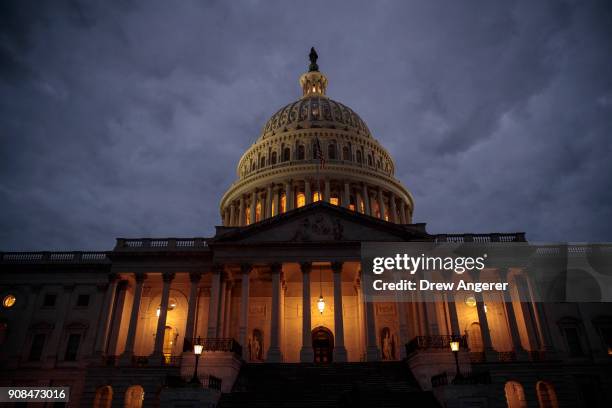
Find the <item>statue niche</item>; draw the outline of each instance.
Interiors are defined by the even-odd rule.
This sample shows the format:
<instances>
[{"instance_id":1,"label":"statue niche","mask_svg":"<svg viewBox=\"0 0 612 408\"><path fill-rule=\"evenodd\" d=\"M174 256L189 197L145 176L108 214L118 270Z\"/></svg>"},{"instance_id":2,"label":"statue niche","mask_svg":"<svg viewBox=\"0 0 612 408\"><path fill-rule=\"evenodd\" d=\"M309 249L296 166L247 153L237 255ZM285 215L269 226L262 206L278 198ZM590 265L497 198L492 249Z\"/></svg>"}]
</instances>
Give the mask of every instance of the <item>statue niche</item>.
<instances>
[{"instance_id":1,"label":"statue niche","mask_svg":"<svg viewBox=\"0 0 612 408\"><path fill-rule=\"evenodd\" d=\"M249 358L250 361L263 361L263 335L260 329L254 329L251 335L248 342Z\"/></svg>"}]
</instances>

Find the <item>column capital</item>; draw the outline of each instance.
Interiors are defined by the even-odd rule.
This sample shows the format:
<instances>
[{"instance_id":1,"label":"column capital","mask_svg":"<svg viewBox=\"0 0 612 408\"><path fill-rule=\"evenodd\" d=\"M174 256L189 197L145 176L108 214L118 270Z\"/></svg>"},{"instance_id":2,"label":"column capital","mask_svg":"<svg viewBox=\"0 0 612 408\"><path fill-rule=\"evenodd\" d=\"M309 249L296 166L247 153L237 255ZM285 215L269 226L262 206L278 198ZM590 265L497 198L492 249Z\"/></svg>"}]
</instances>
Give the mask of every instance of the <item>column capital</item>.
<instances>
[{"instance_id":1,"label":"column capital","mask_svg":"<svg viewBox=\"0 0 612 408\"><path fill-rule=\"evenodd\" d=\"M138 272L133 274L135 275L134 276L136 283L143 283L146 278L147 278L147 274L146 273Z\"/></svg>"},{"instance_id":2,"label":"column capital","mask_svg":"<svg viewBox=\"0 0 612 408\"><path fill-rule=\"evenodd\" d=\"M312 268L312 262L308 261L304 262L300 262L300 268L302 273L306 274L311 272Z\"/></svg>"},{"instance_id":3,"label":"column capital","mask_svg":"<svg viewBox=\"0 0 612 408\"><path fill-rule=\"evenodd\" d=\"M163 273L162 274L162 279L164 283L171 283L175 276L175 273L171 272L165 272Z\"/></svg>"},{"instance_id":4,"label":"column capital","mask_svg":"<svg viewBox=\"0 0 612 408\"><path fill-rule=\"evenodd\" d=\"M195 284L200 282L202 275L202 273L200 272L190 272L189 277L190 275L190 282Z\"/></svg>"},{"instance_id":5,"label":"column capital","mask_svg":"<svg viewBox=\"0 0 612 408\"><path fill-rule=\"evenodd\" d=\"M342 270L344 262L340 261L334 261L332 262L331 263L331 268L334 273L338 273L342 272Z\"/></svg>"},{"instance_id":6,"label":"column capital","mask_svg":"<svg viewBox=\"0 0 612 408\"><path fill-rule=\"evenodd\" d=\"M276 262L270 264L270 269L273 274L277 274L281 272L282 270L282 263L278 263Z\"/></svg>"}]
</instances>

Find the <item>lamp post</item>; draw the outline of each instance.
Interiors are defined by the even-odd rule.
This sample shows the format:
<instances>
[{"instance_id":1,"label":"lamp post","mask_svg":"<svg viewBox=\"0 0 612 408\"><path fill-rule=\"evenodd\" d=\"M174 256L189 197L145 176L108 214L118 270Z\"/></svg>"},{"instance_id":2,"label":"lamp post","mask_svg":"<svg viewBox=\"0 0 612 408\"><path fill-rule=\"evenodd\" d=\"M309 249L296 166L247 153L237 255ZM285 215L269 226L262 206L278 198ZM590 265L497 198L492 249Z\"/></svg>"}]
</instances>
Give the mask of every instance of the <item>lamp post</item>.
<instances>
[{"instance_id":1,"label":"lamp post","mask_svg":"<svg viewBox=\"0 0 612 408\"><path fill-rule=\"evenodd\" d=\"M192 384L200 385L201 383L198 376L198 362L203 350L203 345L199 344L199 340L198 343L194 345L195 364L194 371L193 375L190 382Z\"/></svg>"},{"instance_id":2,"label":"lamp post","mask_svg":"<svg viewBox=\"0 0 612 408\"><path fill-rule=\"evenodd\" d=\"M463 378L461 373L458 361L458 355L460 347L460 343L458 339L453 339L450 343L450 348L454 355L456 366L456 374L454 379L453 382L455 382Z\"/></svg>"}]
</instances>

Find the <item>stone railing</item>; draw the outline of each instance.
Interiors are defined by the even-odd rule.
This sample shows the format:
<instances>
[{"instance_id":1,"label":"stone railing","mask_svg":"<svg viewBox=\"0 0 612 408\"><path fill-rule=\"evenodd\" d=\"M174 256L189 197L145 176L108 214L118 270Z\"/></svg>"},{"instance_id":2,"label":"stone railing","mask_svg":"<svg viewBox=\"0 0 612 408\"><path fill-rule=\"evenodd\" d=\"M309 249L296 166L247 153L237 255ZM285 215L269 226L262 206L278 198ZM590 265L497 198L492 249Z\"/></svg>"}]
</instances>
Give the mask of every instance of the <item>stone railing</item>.
<instances>
[{"instance_id":1,"label":"stone railing","mask_svg":"<svg viewBox=\"0 0 612 408\"><path fill-rule=\"evenodd\" d=\"M467 349L468 345L466 335L461 336L451 335L432 335L430 336L417 336L406 344L406 351L408 355L418 350L431 349L447 349L450 353L450 341L460 341L460 348Z\"/></svg>"},{"instance_id":2,"label":"stone railing","mask_svg":"<svg viewBox=\"0 0 612 408\"><path fill-rule=\"evenodd\" d=\"M211 351L230 352L242 357L242 347L235 339L231 338L204 338L198 337L193 339L193 344L198 344L202 345L204 351Z\"/></svg>"},{"instance_id":3,"label":"stone railing","mask_svg":"<svg viewBox=\"0 0 612 408\"><path fill-rule=\"evenodd\" d=\"M467 243L469 242L478 243L501 242L499 243L520 242L526 242L525 233L519 232L521 233L502 233L480 234L441 234L435 235L435 242Z\"/></svg>"},{"instance_id":4,"label":"stone railing","mask_svg":"<svg viewBox=\"0 0 612 408\"><path fill-rule=\"evenodd\" d=\"M121 251L148 250L190 250L207 248L207 238L197 237L199 238L146 238L134 239L118 238L116 242L115 251Z\"/></svg>"},{"instance_id":5,"label":"stone railing","mask_svg":"<svg viewBox=\"0 0 612 408\"><path fill-rule=\"evenodd\" d=\"M462 373L458 376L454 374L449 375L445 372L431 377L431 382L433 388L443 386L450 384L455 385L466 385L487 384L491 384L491 379L490 374L487 370L483 372L470 372Z\"/></svg>"},{"instance_id":6,"label":"stone railing","mask_svg":"<svg viewBox=\"0 0 612 408\"><path fill-rule=\"evenodd\" d=\"M41 252L0 252L0 262L5 263L103 263L110 262L106 252L84 252L80 251L64 252L50 252L45 251Z\"/></svg>"}]
</instances>

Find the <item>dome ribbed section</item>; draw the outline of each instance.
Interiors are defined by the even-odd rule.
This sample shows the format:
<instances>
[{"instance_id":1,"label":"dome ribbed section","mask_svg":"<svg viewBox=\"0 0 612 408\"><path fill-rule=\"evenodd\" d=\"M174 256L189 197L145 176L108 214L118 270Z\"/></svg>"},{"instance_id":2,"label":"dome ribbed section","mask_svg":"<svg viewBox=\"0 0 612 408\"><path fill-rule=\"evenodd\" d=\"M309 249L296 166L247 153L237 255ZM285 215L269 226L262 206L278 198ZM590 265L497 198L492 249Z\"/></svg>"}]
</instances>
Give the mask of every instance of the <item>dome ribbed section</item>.
<instances>
[{"instance_id":1,"label":"dome ribbed section","mask_svg":"<svg viewBox=\"0 0 612 408\"><path fill-rule=\"evenodd\" d=\"M312 96L303 98L287 105L276 112L264 126L260 140L277 134L294 130L314 128L346 130L354 132L358 135L371 138L371 134L364 121L350 108L345 105L324 96Z\"/></svg>"}]
</instances>

